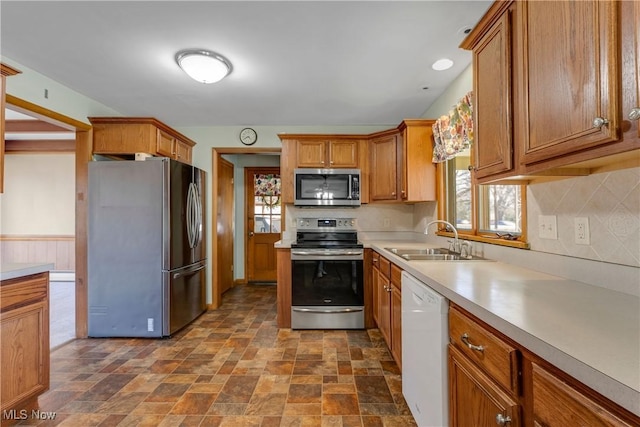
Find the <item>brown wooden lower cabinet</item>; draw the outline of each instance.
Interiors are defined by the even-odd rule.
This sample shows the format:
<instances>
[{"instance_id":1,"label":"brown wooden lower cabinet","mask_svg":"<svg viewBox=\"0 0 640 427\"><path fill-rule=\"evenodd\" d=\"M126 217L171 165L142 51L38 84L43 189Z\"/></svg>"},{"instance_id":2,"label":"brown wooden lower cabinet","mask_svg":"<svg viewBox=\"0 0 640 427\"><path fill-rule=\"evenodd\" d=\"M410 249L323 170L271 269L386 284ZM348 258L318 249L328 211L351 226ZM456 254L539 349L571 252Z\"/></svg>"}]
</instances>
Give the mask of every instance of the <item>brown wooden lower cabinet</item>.
<instances>
[{"instance_id":1,"label":"brown wooden lower cabinet","mask_svg":"<svg viewBox=\"0 0 640 427\"><path fill-rule=\"evenodd\" d=\"M450 343L448 360L450 420L450 427L477 427L503 425L513 427L517 426L534 427L623 427L640 426L640 418L602 396L473 316L451 302L449 314Z\"/></svg>"},{"instance_id":2,"label":"brown wooden lower cabinet","mask_svg":"<svg viewBox=\"0 0 640 427\"><path fill-rule=\"evenodd\" d=\"M49 273L46 272L0 282L0 364L1 402L2 426L17 421L21 410L34 407L37 402L37 396L49 389L50 352L49 337Z\"/></svg>"},{"instance_id":3,"label":"brown wooden lower cabinet","mask_svg":"<svg viewBox=\"0 0 640 427\"><path fill-rule=\"evenodd\" d=\"M616 415L540 366L534 363L532 364L533 416L534 426L555 427L575 426L606 427L636 426L640 425L640 420L626 422Z\"/></svg>"},{"instance_id":4,"label":"brown wooden lower cabinet","mask_svg":"<svg viewBox=\"0 0 640 427\"><path fill-rule=\"evenodd\" d=\"M400 268L376 252L374 252L372 258L373 317L378 328L400 370L402 369L402 344L401 321L401 292L400 275L402 271Z\"/></svg>"},{"instance_id":5,"label":"brown wooden lower cabinet","mask_svg":"<svg viewBox=\"0 0 640 427\"><path fill-rule=\"evenodd\" d=\"M450 427L467 427L471 426L478 427L502 425L516 427L521 426L521 407L515 399L504 391L487 375L482 371L464 355L453 346L449 345L448 365L449 369L450 417L449 423Z\"/></svg>"}]
</instances>

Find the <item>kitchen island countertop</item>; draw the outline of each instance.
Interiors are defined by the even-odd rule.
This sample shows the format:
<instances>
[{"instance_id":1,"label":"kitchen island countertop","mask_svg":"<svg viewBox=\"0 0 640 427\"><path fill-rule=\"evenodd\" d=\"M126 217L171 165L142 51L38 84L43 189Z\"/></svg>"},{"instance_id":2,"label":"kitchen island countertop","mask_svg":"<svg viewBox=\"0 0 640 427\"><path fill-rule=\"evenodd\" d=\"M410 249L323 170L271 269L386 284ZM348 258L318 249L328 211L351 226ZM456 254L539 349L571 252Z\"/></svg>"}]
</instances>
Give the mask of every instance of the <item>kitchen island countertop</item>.
<instances>
[{"instance_id":1,"label":"kitchen island countertop","mask_svg":"<svg viewBox=\"0 0 640 427\"><path fill-rule=\"evenodd\" d=\"M531 351L640 417L640 298L584 283L497 261L408 261L384 249L389 246L412 248L436 247L425 243L390 241L367 241L364 246L375 250L436 291Z\"/></svg>"},{"instance_id":2,"label":"kitchen island countertop","mask_svg":"<svg viewBox=\"0 0 640 427\"><path fill-rule=\"evenodd\" d=\"M55 264L51 263L2 263L0 266L0 281L8 280L53 270Z\"/></svg>"}]
</instances>

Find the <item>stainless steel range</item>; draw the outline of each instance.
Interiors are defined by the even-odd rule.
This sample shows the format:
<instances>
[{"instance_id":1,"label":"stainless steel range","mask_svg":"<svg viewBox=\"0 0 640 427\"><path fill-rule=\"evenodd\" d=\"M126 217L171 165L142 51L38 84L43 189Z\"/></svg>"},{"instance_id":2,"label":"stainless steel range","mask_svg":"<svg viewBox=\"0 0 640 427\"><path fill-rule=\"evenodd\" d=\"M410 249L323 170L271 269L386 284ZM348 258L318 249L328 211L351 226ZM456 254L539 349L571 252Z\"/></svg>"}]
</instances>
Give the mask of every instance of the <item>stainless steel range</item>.
<instances>
[{"instance_id":1,"label":"stainless steel range","mask_svg":"<svg viewBox=\"0 0 640 427\"><path fill-rule=\"evenodd\" d=\"M364 322L363 259L364 255L363 245L358 241L354 218L303 218L297 220L297 241L291 245L292 273L292 302L291 325L292 329L364 329Z\"/></svg>"}]
</instances>

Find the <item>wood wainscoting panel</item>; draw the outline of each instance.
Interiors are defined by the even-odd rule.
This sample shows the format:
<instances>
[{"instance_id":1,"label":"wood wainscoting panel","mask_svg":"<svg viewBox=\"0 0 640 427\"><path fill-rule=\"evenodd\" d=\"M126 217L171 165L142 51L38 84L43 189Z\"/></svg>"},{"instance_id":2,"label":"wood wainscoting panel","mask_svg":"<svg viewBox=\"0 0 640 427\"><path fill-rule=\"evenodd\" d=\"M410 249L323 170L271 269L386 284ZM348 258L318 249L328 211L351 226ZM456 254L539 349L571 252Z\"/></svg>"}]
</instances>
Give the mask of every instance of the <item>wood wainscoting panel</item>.
<instances>
[{"instance_id":1,"label":"wood wainscoting panel","mask_svg":"<svg viewBox=\"0 0 640 427\"><path fill-rule=\"evenodd\" d=\"M75 271L75 236L20 235L0 235L0 250L2 254L3 262L10 263L54 263L54 271Z\"/></svg>"}]
</instances>

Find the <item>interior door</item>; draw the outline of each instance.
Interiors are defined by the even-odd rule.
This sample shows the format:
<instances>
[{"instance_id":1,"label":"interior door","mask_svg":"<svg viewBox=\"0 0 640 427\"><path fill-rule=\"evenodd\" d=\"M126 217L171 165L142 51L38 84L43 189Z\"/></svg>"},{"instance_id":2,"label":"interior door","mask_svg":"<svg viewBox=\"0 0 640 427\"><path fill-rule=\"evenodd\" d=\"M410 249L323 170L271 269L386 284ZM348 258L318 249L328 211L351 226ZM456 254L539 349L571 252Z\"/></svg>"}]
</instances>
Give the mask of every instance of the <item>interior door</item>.
<instances>
[{"instance_id":1,"label":"interior door","mask_svg":"<svg viewBox=\"0 0 640 427\"><path fill-rule=\"evenodd\" d=\"M233 240L234 236L233 223L234 200L233 185L234 167L232 163L220 157L218 172L217 204L218 208L216 221L217 245L216 249L217 267L216 275L219 288L220 295L232 287L234 281L233 274Z\"/></svg>"},{"instance_id":2,"label":"interior door","mask_svg":"<svg viewBox=\"0 0 640 427\"><path fill-rule=\"evenodd\" d=\"M276 252L273 244L280 239L282 212L281 214L280 179L280 168L245 168L246 208L246 253L245 257L246 263L245 269L248 282L276 282Z\"/></svg>"}]
</instances>

